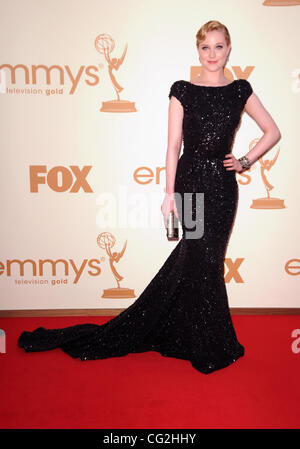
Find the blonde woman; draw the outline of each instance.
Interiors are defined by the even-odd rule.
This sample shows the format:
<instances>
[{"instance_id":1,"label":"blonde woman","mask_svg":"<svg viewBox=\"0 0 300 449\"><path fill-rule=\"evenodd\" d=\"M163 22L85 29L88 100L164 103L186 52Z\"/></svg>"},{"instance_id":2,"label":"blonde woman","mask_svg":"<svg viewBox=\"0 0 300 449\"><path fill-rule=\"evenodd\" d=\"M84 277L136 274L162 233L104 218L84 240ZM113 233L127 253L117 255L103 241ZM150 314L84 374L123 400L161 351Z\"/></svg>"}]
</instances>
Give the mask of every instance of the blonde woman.
<instances>
[{"instance_id":1,"label":"blonde woman","mask_svg":"<svg viewBox=\"0 0 300 449\"><path fill-rule=\"evenodd\" d=\"M163 265L135 302L120 314L103 325L82 324L60 329L46 329L41 327L32 332L23 331L17 343L28 352L60 348L72 357L78 357L82 360L101 359L154 350L167 357L174 357L190 361L193 367L200 372L207 374L230 365L244 355L245 348L238 340L232 323L224 277L224 260L229 237L232 230L238 199L238 187L235 175L251 166L256 160L273 146L281 137L279 129L254 92L249 81L244 79L228 80L224 75L224 68L231 49L230 35L226 26L216 21L210 21L202 26L196 35L196 44L202 69L200 76L190 81L178 80L172 84L169 92L168 143L166 159L166 194L161 207L165 224L172 209L180 221L183 233L182 237ZM253 149L237 160L231 152L234 136L244 110L252 117L265 133ZM184 141L183 155L178 157Z\"/></svg>"}]
</instances>

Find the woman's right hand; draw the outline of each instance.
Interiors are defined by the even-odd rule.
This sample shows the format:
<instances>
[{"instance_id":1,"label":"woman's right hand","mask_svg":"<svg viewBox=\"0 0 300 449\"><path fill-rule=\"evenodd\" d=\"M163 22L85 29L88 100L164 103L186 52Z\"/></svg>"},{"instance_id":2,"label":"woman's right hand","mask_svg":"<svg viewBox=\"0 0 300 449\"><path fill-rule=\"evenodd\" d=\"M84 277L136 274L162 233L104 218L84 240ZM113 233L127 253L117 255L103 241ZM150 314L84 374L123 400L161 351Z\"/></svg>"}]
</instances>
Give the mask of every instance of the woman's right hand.
<instances>
[{"instance_id":1,"label":"woman's right hand","mask_svg":"<svg viewBox=\"0 0 300 449\"><path fill-rule=\"evenodd\" d=\"M178 213L175 200L175 196L174 193L170 194L166 193L165 196L165 197L161 206L161 210L164 218L164 222L166 229L167 227L167 222L171 211L174 211L174 213L178 220Z\"/></svg>"}]
</instances>

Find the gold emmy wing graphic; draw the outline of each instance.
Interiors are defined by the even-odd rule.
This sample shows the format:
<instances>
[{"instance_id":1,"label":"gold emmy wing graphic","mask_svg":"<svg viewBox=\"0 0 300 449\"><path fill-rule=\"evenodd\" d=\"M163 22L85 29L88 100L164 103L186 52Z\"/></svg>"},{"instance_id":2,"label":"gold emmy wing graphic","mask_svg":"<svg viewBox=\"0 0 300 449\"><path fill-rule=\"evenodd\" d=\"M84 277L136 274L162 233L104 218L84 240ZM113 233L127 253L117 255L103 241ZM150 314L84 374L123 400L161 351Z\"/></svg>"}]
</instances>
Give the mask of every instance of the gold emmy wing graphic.
<instances>
[{"instance_id":1,"label":"gold emmy wing graphic","mask_svg":"<svg viewBox=\"0 0 300 449\"><path fill-rule=\"evenodd\" d=\"M113 73L113 70L118 70L120 66L123 62L127 51L127 43L121 57L122 58L110 58L110 54L115 47L115 43L113 39L110 35L106 34L101 34L96 37L95 42L95 47L98 52L104 55L106 60L108 64L108 69L109 75L115 89L117 97L117 100L113 100L102 102L102 106L100 111L105 112L123 112L136 112L135 103L125 100L121 100L119 94L124 88L118 83Z\"/></svg>"},{"instance_id":2,"label":"gold emmy wing graphic","mask_svg":"<svg viewBox=\"0 0 300 449\"><path fill-rule=\"evenodd\" d=\"M261 177L265 187L267 194L267 196L263 198L259 198L252 201L250 208L257 209L282 209L286 207L284 204L284 200L277 198L273 198L270 196L270 192L274 187L269 183L265 173L266 170L270 170L275 163L278 157L279 153L279 149L278 149L275 156L272 160L266 159L264 161L262 157L258 159L260 165L260 169ZM258 140L259 139L254 139L250 145L250 151Z\"/></svg>"},{"instance_id":3,"label":"gold emmy wing graphic","mask_svg":"<svg viewBox=\"0 0 300 449\"><path fill-rule=\"evenodd\" d=\"M117 288L104 289L103 293L102 298L110 298L117 299L132 298L136 297L133 289L125 288L120 287L120 282L123 278L117 271L114 265L116 263L121 259L125 251L127 244L127 239L121 252L111 252L111 249L115 244L116 239L112 234L107 232L104 232L98 235L97 242L100 248L105 249L107 254L109 257L110 267L116 280L117 284Z\"/></svg>"},{"instance_id":4,"label":"gold emmy wing graphic","mask_svg":"<svg viewBox=\"0 0 300 449\"><path fill-rule=\"evenodd\" d=\"M293 6L300 5L300 0L265 0L263 4L265 6Z\"/></svg>"}]
</instances>

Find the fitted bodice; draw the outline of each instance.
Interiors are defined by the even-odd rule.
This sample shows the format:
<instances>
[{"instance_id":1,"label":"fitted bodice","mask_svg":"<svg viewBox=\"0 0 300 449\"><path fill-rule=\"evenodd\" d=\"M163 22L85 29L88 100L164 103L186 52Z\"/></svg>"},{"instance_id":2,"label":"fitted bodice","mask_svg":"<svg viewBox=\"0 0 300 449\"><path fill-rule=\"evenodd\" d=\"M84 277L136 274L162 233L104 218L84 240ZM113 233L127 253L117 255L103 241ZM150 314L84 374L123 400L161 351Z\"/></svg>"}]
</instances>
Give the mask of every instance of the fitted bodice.
<instances>
[{"instance_id":1,"label":"fitted bodice","mask_svg":"<svg viewBox=\"0 0 300 449\"><path fill-rule=\"evenodd\" d=\"M170 89L169 98L173 95L181 102L184 112L182 127L183 131L184 155L200 158L218 158L223 159L226 154L231 151L234 135L240 121L242 112L248 98L253 91L249 82L244 79L238 79L227 85L223 86L204 86L196 85L184 80L179 80L174 82Z\"/></svg>"}]
</instances>

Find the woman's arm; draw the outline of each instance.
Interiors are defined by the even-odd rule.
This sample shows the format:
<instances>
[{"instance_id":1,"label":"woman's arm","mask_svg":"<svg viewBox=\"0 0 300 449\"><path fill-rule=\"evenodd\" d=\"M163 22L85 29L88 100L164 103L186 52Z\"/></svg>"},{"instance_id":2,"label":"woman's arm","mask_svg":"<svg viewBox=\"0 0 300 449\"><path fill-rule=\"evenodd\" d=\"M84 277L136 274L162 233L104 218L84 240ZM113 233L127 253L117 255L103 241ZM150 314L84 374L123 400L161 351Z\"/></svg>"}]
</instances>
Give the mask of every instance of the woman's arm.
<instances>
[{"instance_id":1,"label":"woman's arm","mask_svg":"<svg viewBox=\"0 0 300 449\"><path fill-rule=\"evenodd\" d=\"M184 112L183 107L179 100L176 97L172 96L169 103L168 118L168 140L166 158L166 188L165 190L167 194L173 194L174 192L175 179L178 161L182 143L182 124Z\"/></svg>"},{"instance_id":2,"label":"woman's arm","mask_svg":"<svg viewBox=\"0 0 300 449\"><path fill-rule=\"evenodd\" d=\"M167 221L170 211L174 210L175 215L178 219L178 213L175 201L174 193L175 185L175 180L179 156L182 143L182 124L184 112L182 104L176 97L172 95L169 102L168 121L168 139L166 159L166 186L165 190L166 194L161 207L162 214L163 212L165 226L167 226Z\"/></svg>"},{"instance_id":3,"label":"woman's arm","mask_svg":"<svg viewBox=\"0 0 300 449\"><path fill-rule=\"evenodd\" d=\"M264 107L260 100L255 93L252 93L248 99L245 106L245 110L255 121L264 133L264 134L254 147L249 152L244 155L250 160L251 164L255 162L261 156L270 149L280 140L281 136L280 130L273 119L269 113Z\"/></svg>"}]
</instances>

